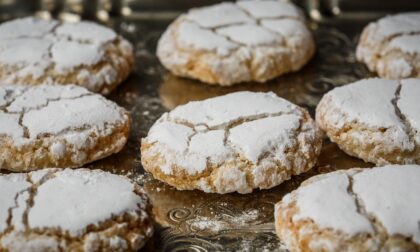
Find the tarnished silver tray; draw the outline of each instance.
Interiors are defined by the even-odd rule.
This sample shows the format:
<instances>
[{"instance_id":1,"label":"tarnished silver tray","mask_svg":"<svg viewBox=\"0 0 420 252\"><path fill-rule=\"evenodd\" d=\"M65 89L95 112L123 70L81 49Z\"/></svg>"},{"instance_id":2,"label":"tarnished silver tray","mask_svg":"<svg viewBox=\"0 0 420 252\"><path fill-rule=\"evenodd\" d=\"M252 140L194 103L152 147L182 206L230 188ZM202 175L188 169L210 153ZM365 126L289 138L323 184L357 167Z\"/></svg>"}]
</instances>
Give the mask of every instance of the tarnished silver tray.
<instances>
[{"instance_id":1,"label":"tarnished silver tray","mask_svg":"<svg viewBox=\"0 0 420 252\"><path fill-rule=\"evenodd\" d=\"M358 36L362 28L370 20L346 20L334 19L310 23L317 42L317 53L313 60L301 71L283 76L265 84L250 83L229 87L215 87L202 84L196 81L174 77L163 69L155 55L156 42L170 21L120 20L111 24L115 29L134 43L136 56L135 71L127 81L109 97L129 110L133 118L133 126L127 146L119 153L89 166L128 176L144 186L151 199L156 227L155 236L143 250L152 251L287 251L274 233L273 216L273 205L287 193L294 189L305 179L313 175L338 169L372 166L362 161L351 157L339 150L335 144L325 141L322 153L316 168L306 174L299 176L271 190L257 191L249 195L232 194L224 195L208 194L197 191L179 191L155 180L143 170L140 160L140 139L145 136L153 123L162 113L188 101L199 100L240 90L271 91L295 103L307 107L313 117L315 107L322 95L332 88L366 77L370 75L366 68L355 60L354 51Z\"/></svg>"},{"instance_id":2,"label":"tarnished silver tray","mask_svg":"<svg viewBox=\"0 0 420 252\"><path fill-rule=\"evenodd\" d=\"M133 118L133 126L127 146L120 153L89 165L93 168L98 168L128 176L144 186L151 199L156 227L155 236L143 250L148 251L287 251L274 233L273 216L273 205L287 193L294 189L305 179L313 175L338 169L372 166L362 161L348 156L335 145L326 140L317 167L306 174L299 176L271 190L257 191L249 195L231 194L226 195L208 194L196 191L178 191L154 179L142 169L140 158L140 139L146 135L150 127L162 113L188 101L199 100L240 90L265 91L272 91L285 98L308 109L313 117L315 107L323 94L334 87L358 80L370 75L364 66L356 62L354 54L356 42L362 28L370 20L343 20L335 19L310 23L317 42L317 53L314 59L301 71L278 78L266 84L249 83L230 87L215 87L202 84L196 81L178 78L166 72L155 57L155 46L160 35L167 26L169 21L149 20L133 20L123 19L109 24L134 43L137 60L135 70L129 79L109 97L129 110Z\"/></svg>"}]
</instances>

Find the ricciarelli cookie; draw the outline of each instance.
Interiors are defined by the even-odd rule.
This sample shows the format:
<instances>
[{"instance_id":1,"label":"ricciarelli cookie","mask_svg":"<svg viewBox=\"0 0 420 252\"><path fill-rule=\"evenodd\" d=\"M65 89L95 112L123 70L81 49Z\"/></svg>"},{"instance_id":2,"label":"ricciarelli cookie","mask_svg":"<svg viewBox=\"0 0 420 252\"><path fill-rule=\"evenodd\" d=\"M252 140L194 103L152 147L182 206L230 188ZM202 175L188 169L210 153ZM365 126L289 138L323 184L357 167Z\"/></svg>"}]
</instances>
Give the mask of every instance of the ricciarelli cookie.
<instances>
[{"instance_id":1,"label":"ricciarelli cookie","mask_svg":"<svg viewBox=\"0 0 420 252\"><path fill-rule=\"evenodd\" d=\"M153 229L149 214L150 206L143 189L123 177L98 170L80 169L76 170L68 169L46 169L39 171L6 175L0 175L0 236L0 251L116 251L138 251L152 235Z\"/></svg>"},{"instance_id":2,"label":"ricciarelli cookie","mask_svg":"<svg viewBox=\"0 0 420 252\"><path fill-rule=\"evenodd\" d=\"M63 84L74 84L82 86L94 92L108 94L128 76L133 66L134 59L132 45L126 40L110 29L92 22L64 23L54 20L44 20L32 17L8 21L0 25L0 83L28 85L32 86L46 83Z\"/></svg>"},{"instance_id":3,"label":"ricciarelli cookie","mask_svg":"<svg viewBox=\"0 0 420 252\"><path fill-rule=\"evenodd\" d=\"M420 232L419 228L420 216L420 183L420 165L392 165L369 169L351 169L338 171L313 177L303 182L299 188L284 197L275 207L275 222L276 230L280 240L284 242L290 251L420 251Z\"/></svg>"},{"instance_id":4,"label":"ricciarelli cookie","mask_svg":"<svg viewBox=\"0 0 420 252\"><path fill-rule=\"evenodd\" d=\"M319 130L306 110L278 97L273 93L238 92L197 102L192 102L178 107L168 113L163 114L159 120L152 126L146 138L142 139L141 150L142 166L157 179L165 182L181 190L189 190L198 189L206 192L225 193L235 192L244 193L249 193L255 188L266 189L278 185L292 176L309 170L314 166L321 149L322 138Z\"/></svg>"},{"instance_id":5,"label":"ricciarelli cookie","mask_svg":"<svg viewBox=\"0 0 420 252\"><path fill-rule=\"evenodd\" d=\"M411 12L409 13L403 13L382 18L375 22L371 23L364 29L359 42L356 53L358 60L364 62L372 72L377 72L380 77L395 79L413 77L420 77L420 12Z\"/></svg>"},{"instance_id":6,"label":"ricciarelli cookie","mask_svg":"<svg viewBox=\"0 0 420 252\"><path fill-rule=\"evenodd\" d=\"M90 92L84 88L72 85L61 86L57 85L43 85L32 87L12 85L14 86L0 86L0 169L5 169L13 171L26 171L49 167L79 167L84 164L106 157L121 150L127 141L131 122L128 112L114 103L97 94Z\"/></svg>"},{"instance_id":7,"label":"ricciarelli cookie","mask_svg":"<svg viewBox=\"0 0 420 252\"><path fill-rule=\"evenodd\" d=\"M337 143L340 148L350 155L360 158L367 162L371 162L379 165L388 164L420 164L420 115L419 111L420 79L387 80L381 79L365 79L358 82L334 89L323 97L316 109L316 120L318 124L326 133L332 142Z\"/></svg>"},{"instance_id":8,"label":"ricciarelli cookie","mask_svg":"<svg viewBox=\"0 0 420 252\"><path fill-rule=\"evenodd\" d=\"M278 1L239 1L235 3L226 2L206 7L192 9L186 14L180 16L173 22L160 38L157 49L157 54L162 64L174 74L180 76L198 79L209 84L230 85L241 82L253 81L264 82L286 73L296 71L303 67L313 55L315 50L315 44L311 34L305 24L305 17L298 8L290 3Z\"/></svg>"}]
</instances>

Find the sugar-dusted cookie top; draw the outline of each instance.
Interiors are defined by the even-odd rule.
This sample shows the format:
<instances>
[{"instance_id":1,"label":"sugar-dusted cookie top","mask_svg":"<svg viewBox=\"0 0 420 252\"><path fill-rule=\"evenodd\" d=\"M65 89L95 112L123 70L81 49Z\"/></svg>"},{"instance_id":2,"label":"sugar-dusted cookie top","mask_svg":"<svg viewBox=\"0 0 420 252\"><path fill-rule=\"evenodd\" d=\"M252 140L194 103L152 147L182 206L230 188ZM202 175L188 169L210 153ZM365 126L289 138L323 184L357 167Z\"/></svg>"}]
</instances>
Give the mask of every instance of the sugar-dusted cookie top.
<instances>
[{"instance_id":1,"label":"sugar-dusted cookie top","mask_svg":"<svg viewBox=\"0 0 420 252\"><path fill-rule=\"evenodd\" d=\"M77 166L111 154L121 149L126 141L130 124L130 119L126 111L114 103L81 87L70 85L63 86L55 85L42 85L33 87L15 86L0 86L0 169L29 170L52 166ZM105 144L105 140L111 141Z\"/></svg>"},{"instance_id":2,"label":"sugar-dusted cookie top","mask_svg":"<svg viewBox=\"0 0 420 252\"><path fill-rule=\"evenodd\" d=\"M299 9L290 2L271 1L240 1L235 3L225 2L209 6L192 9L174 21L162 36L158 45L157 53L162 63L172 72L177 75L195 78L211 84L229 85L245 81L254 81L263 82L286 72L299 70L311 58L314 51L314 43L311 35L305 24L305 18Z\"/></svg>"},{"instance_id":3,"label":"sugar-dusted cookie top","mask_svg":"<svg viewBox=\"0 0 420 252\"><path fill-rule=\"evenodd\" d=\"M420 115L418 111L420 92L420 79L389 80L374 78L366 79L334 89L323 97L317 108L317 122L330 138L349 154L362 158L366 161L380 164L397 163L401 164L410 163L420 163L419 155L420 151Z\"/></svg>"},{"instance_id":4,"label":"sugar-dusted cookie top","mask_svg":"<svg viewBox=\"0 0 420 252\"><path fill-rule=\"evenodd\" d=\"M384 17L375 22L370 23L364 30L357 48L357 58L361 61L365 62L371 71L376 72L382 77L396 79L401 78L416 77L420 77L420 66L419 62L420 46L420 12L408 12Z\"/></svg>"},{"instance_id":5,"label":"sugar-dusted cookie top","mask_svg":"<svg viewBox=\"0 0 420 252\"><path fill-rule=\"evenodd\" d=\"M0 207L0 249L8 251L59 251L73 249L84 251L96 251L100 248L109 250L122 249L126 251L137 251L152 234L152 227L148 212L148 200L142 189L132 183L125 178L98 170L80 169L76 170L66 169L47 169L24 174L13 174L0 176L0 187L6 189L0 191L0 199L2 203Z\"/></svg>"},{"instance_id":6,"label":"sugar-dusted cookie top","mask_svg":"<svg viewBox=\"0 0 420 252\"><path fill-rule=\"evenodd\" d=\"M420 246L420 232L418 228L420 202L418 192L420 188L418 182L420 178L420 165L391 165L369 169L353 169L316 176L304 182L298 189L287 195L276 206L276 219L277 231L281 239L293 250L305 248L315 250L334 251L338 249L368 251L376 251L384 247L388 251L416 251Z\"/></svg>"},{"instance_id":7,"label":"sugar-dusted cookie top","mask_svg":"<svg viewBox=\"0 0 420 252\"><path fill-rule=\"evenodd\" d=\"M4 83L12 84L35 85L43 83L70 84L77 84L85 87L92 91L107 94L127 76L131 69L133 62L133 56L132 47L130 43L116 34L113 30L95 23L85 21L76 23L64 23L54 20L44 20L32 17L22 18L0 24L0 80Z\"/></svg>"},{"instance_id":8,"label":"sugar-dusted cookie top","mask_svg":"<svg viewBox=\"0 0 420 252\"><path fill-rule=\"evenodd\" d=\"M313 121L305 110L271 93L238 92L197 102L193 102L177 107L172 111L163 115L151 128L146 138L142 139L142 164L157 177L180 189L199 189L209 192L223 193L237 191L243 193L251 192L253 188L270 188L289 178L293 174L298 174L311 168L315 161L320 149L321 143L319 132Z\"/></svg>"}]
</instances>

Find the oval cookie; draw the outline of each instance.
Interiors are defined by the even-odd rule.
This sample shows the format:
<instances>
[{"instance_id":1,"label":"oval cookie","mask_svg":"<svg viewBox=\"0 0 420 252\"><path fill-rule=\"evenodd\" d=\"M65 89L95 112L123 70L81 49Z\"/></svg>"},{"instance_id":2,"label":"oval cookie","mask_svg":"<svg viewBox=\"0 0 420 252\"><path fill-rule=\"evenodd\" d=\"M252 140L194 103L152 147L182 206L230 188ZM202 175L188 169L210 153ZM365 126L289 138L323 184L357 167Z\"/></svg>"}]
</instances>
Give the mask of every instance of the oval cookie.
<instances>
[{"instance_id":1,"label":"oval cookie","mask_svg":"<svg viewBox=\"0 0 420 252\"><path fill-rule=\"evenodd\" d=\"M153 232L152 225L148 212L150 207L146 195L142 189L125 178L98 170L80 169L76 170L68 169L45 169L38 171L5 175L0 175L0 236L0 251L7 251L136 251L144 245Z\"/></svg>"},{"instance_id":2,"label":"oval cookie","mask_svg":"<svg viewBox=\"0 0 420 252\"><path fill-rule=\"evenodd\" d=\"M45 83L64 84L76 84L98 93L107 94L123 81L130 74L134 61L133 48L129 42L110 29L92 22L64 23L54 20L44 20L32 17L8 21L0 25L0 81L7 84L36 85Z\"/></svg>"},{"instance_id":3,"label":"oval cookie","mask_svg":"<svg viewBox=\"0 0 420 252\"><path fill-rule=\"evenodd\" d=\"M275 223L278 236L286 244L290 251L420 251L420 232L419 228L420 212L420 198L419 194L420 166L416 165L391 165L382 167L369 169L352 169L338 171L313 177L303 182L298 189L285 196L275 207Z\"/></svg>"},{"instance_id":4,"label":"oval cookie","mask_svg":"<svg viewBox=\"0 0 420 252\"><path fill-rule=\"evenodd\" d=\"M114 103L97 94L90 92L84 88L72 85L61 86L57 85L42 85L34 87L27 87L15 86L0 86L0 168L15 171L22 171L33 170L48 167L77 167L120 151L126 143L130 127L130 118L127 111Z\"/></svg>"},{"instance_id":5,"label":"oval cookie","mask_svg":"<svg viewBox=\"0 0 420 252\"><path fill-rule=\"evenodd\" d=\"M294 4L278 1L239 1L235 3L226 2L210 6L192 9L187 13L176 19L163 34L158 43L157 54L163 65L175 75L198 79L209 84L230 85L241 82L253 81L264 82L288 72L297 71L305 65L314 54L315 46L312 36L305 24L305 18L299 9Z\"/></svg>"},{"instance_id":6,"label":"oval cookie","mask_svg":"<svg viewBox=\"0 0 420 252\"><path fill-rule=\"evenodd\" d=\"M227 193L233 192L248 193L257 188L264 189L273 187L289 179L293 175L303 173L313 167L321 150L322 138L317 127L307 111L271 93L238 92L197 102L192 102L178 107L162 116L151 128L146 138L142 139L141 152L142 163L145 169L152 173L154 177L171 185L181 190L187 190L198 189L206 192Z\"/></svg>"},{"instance_id":7,"label":"oval cookie","mask_svg":"<svg viewBox=\"0 0 420 252\"><path fill-rule=\"evenodd\" d=\"M387 80L383 79L366 79L345 86L333 89L322 98L316 109L316 121L326 133L332 142L337 143L340 148L350 155L358 157L367 162L378 164L420 164L420 115L419 111L420 79Z\"/></svg>"},{"instance_id":8,"label":"oval cookie","mask_svg":"<svg viewBox=\"0 0 420 252\"><path fill-rule=\"evenodd\" d=\"M370 23L363 31L358 45L356 54L358 60L364 62L368 67L370 71L378 73L380 77L393 79L413 77L420 77L420 12L412 12L408 13L403 13L382 18L375 22Z\"/></svg>"}]
</instances>

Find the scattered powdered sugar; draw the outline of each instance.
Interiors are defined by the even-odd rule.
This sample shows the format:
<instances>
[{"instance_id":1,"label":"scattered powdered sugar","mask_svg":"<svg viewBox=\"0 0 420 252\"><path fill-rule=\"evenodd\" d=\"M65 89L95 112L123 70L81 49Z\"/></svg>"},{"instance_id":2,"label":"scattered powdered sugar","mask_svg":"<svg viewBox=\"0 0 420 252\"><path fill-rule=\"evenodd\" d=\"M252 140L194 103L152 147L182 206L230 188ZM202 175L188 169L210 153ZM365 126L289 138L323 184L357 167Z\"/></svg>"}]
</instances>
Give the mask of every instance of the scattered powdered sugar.
<instances>
[{"instance_id":1,"label":"scattered powdered sugar","mask_svg":"<svg viewBox=\"0 0 420 252\"><path fill-rule=\"evenodd\" d=\"M210 217L200 216L187 220L188 225L190 225L191 229L196 231L217 232L224 230L237 228L242 227L258 220L260 213L258 210L255 209L251 210L247 210L242 213L233 215L233 216L229 215L219 214L215 216Z\"/></svg>"}]
</instances>

